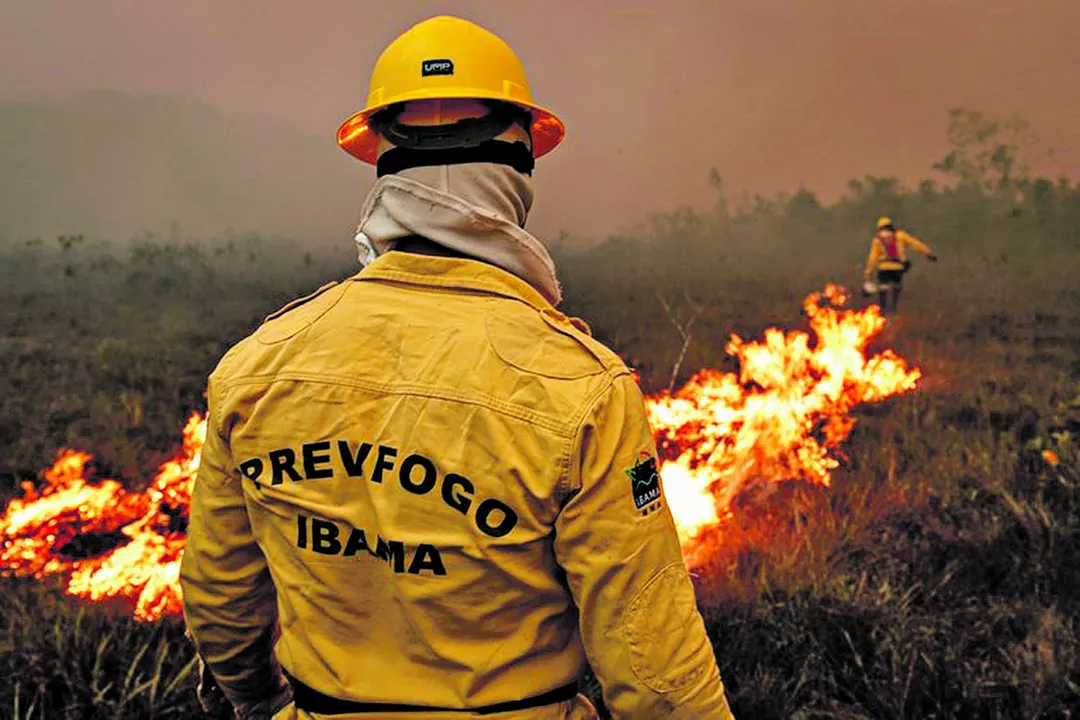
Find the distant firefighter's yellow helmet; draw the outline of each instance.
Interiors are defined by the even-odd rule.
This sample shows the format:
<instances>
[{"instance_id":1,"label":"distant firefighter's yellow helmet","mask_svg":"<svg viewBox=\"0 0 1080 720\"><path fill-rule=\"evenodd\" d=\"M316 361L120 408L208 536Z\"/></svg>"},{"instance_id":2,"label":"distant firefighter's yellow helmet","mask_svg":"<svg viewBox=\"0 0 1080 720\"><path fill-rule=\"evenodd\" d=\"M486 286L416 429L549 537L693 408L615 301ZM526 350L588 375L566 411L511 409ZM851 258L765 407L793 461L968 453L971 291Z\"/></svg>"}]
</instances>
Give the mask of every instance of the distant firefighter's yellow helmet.
<instances>
[{"instance_id":1,"label":"distant firefighter's yellow helmet","mask_svg":"<svg viewBox=\"0 0 1080 720\"><path fill-rule=\"evenodd\" d=\"M341 124L337 134L337 142L342 149L364 162L375 164L377 160L378 138L369 121L374 114L395 104L421 100L458 100L465 99L506 102L524 109L530 115L533 157L543 156L558 146L565 136L565 125L554 113L534 103L523 65L513 50L499 37L478 25L457 17L438 16L417 24L395 39L378 58L370 79L366 106Z\"/></svg>"},{"instance_id":2,"label":"distant firefighter's yellow helmet","mask_svg":"<svg viewBox=\"0 0 1080 720\"><path fill-rule=\"evenodd\" d=\"M878 219L877 224L877 229L879 230L893 227L893 222L891 218L887 216L883 216Z\"/></svg>"}]
</instances>

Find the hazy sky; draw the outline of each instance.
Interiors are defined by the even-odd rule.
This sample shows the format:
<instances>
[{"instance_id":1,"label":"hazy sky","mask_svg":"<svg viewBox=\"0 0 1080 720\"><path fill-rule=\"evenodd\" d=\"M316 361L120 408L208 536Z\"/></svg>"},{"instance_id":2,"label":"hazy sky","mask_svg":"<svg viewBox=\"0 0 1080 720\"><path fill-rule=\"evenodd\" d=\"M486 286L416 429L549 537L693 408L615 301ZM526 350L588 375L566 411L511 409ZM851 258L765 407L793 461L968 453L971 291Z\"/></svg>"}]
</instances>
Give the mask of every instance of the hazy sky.
<instances>
[{"instance_id":1,"label":"hazy sky","mask_svg":"<svg viewBox=\"0 0 1080 720\"><path fill-rule=\"evenodd\" d=\"M234 113L253 113L332 140L339 121L362 105L369 71L380 50L407 26L432 14L451 13L475 20L503 36L523 57L537 101L561 113L570 129L566 143L537 168L538 202L532 228L549 233L561 227L597 235L640 220L648 212L711 202L708 171L715 166L734 190L769 193L805 186L830 199L853 177L869 173L917 180L945 151L946 112L952 106L966 106L999 116L1021 111L1044 146L1057 151L1043 170L1080 176L1080 0L533 0L429 0L0 0L0 97L40 97L101 88L196 97ZM357 209L374 172L357 163Z\"/></svg>"}]
</instances>

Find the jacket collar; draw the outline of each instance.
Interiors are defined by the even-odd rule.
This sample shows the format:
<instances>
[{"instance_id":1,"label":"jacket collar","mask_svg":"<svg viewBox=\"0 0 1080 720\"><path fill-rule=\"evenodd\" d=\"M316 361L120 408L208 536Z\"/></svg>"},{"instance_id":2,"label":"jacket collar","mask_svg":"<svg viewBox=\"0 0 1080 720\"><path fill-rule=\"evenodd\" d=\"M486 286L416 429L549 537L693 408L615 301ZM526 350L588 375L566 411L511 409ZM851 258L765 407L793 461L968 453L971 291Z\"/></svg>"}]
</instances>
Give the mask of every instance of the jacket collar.
<instances>
[{"instance_id":1,"label":"jacket collar","mask_svg":"<svg viewBox=\"0 0 1080 720\"><path fill-rule=\"evenodd\" d=\"M554 310L554 306L530 284L511 273L488 263L470 259L424 255L395 251L390 251L381 255L353 277L353 281L375 281L392 282L424 287L447 288L498 295L522 301L538 310Z\"/></svg>"}]
</instances>

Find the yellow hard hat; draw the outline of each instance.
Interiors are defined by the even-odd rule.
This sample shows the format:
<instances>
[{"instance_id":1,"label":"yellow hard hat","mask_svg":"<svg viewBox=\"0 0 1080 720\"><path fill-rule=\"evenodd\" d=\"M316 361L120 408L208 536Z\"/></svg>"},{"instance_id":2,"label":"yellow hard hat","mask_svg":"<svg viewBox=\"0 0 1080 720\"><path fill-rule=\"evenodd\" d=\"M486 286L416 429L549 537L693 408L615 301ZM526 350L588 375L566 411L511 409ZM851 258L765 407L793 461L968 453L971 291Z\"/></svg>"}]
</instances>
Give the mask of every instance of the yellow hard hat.
<instances>
[{"instance_id":1,"label":"yellow hard hat","mask_svg":"<svg viewBox=\"0 0 1080 720\"><path fill-rule=\"evenodd\" d=\"M886 216L883 216L878 219L877 224L877 228L880 230L884 228L891 227L894 225L892 219Z\"/></svg>"},{"instance_id":2,"label":"yellow hard hat","mask_svg":"<svg viewBox=\"0 0 1080 720\"><path fill-rule=\"evenodd\" d=\"M522 107L530 113L533 156L540 157L554 149L565 137L565 126L556 115L534 103L522 63L516 54L503 40L484 28L458 17L438 16L417 24L395 39L383 52L377 61L371 76L366 106L343 123L338 130L337 140L340 147L358 159L375 165L377 158L378 137L369 124L372 115L393 104L419 100L470 99L503 101Z\"/></svg>"}]
</instances>

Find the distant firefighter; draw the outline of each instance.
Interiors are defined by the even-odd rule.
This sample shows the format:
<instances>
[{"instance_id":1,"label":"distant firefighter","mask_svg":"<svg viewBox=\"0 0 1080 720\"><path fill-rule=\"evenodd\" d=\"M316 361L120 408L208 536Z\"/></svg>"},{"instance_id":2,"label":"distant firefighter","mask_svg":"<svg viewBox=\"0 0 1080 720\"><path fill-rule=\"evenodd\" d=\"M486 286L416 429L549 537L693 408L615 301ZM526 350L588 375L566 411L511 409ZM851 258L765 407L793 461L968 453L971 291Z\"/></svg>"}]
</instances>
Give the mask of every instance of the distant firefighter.
<instances>
[{"instance_id":1,"label":"distant firefighter","mask_svg":"<svg viewBox=\"0 0 1080 720\"><path fill-rule=\"evenodd\" d=\"M908 258L908 249L924 254L931 262L936 262L937 258L931 248L903 230L896 228L891 218L882 216L877 223L877 232L871 241L870 251L864 271L863 295L870 295L876 292L878 296L878 302L883 313L896 312L904 274L911 268L911 262Z\"/></svg>"}]
</instances>

